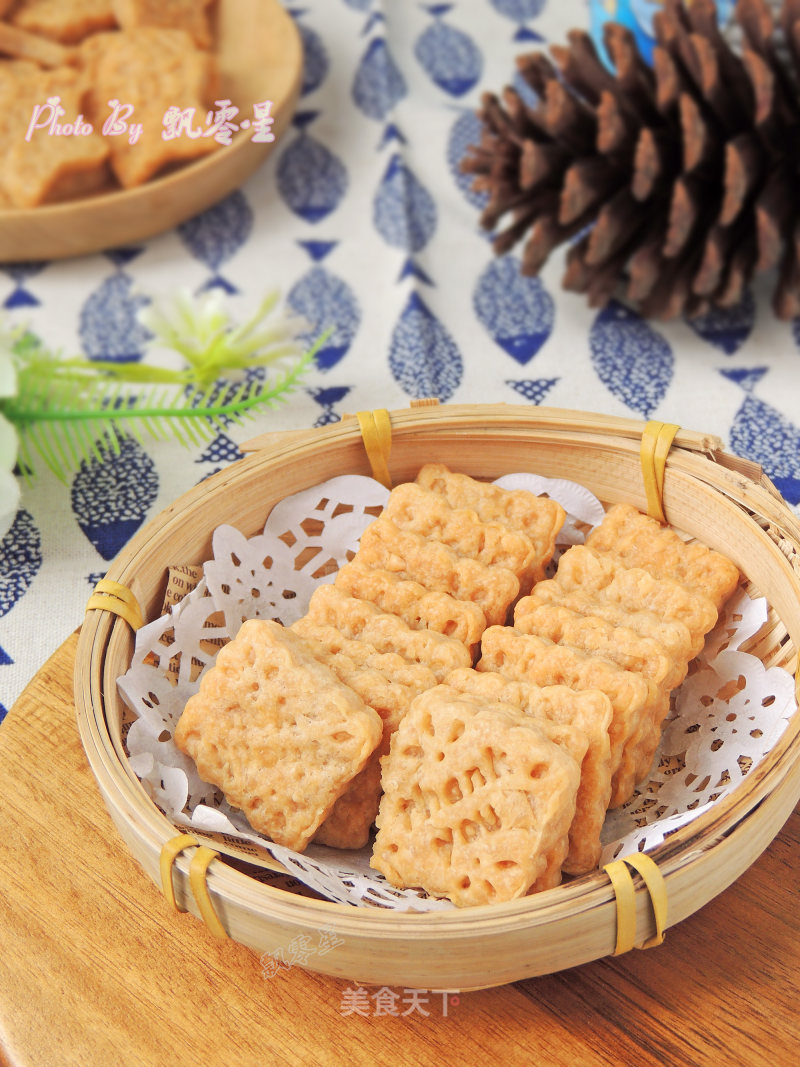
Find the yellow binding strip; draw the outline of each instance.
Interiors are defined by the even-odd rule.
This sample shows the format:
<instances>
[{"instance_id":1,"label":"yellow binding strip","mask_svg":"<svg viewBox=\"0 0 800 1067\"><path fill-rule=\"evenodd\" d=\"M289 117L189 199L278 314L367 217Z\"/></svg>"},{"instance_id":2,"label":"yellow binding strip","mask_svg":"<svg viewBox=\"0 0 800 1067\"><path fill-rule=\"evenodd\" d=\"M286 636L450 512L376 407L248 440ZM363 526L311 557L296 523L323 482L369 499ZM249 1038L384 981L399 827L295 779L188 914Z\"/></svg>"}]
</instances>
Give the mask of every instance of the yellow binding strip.
<instances>
[{"instance_id":1,"label":"yellow binding strip","mask_svg":"<svg viewBox=\"0 0 800 1067\"><path fill-rule=\"evenodd\" d=\"M186 849L199 844L195 838L187 834L181 834L169 840L163 845L160 856L160 875L162 892L169 905L176 912L180 911L176 901L172 876L172 870L175 860L180 853Z\"/></svg>"},{"instance_id":2,"label":"yellow binding strip","mask_svg":"<svg viewBox=\"0 0 800 1067\"><path fill-rule=\"evenodd\" d=\"M86 607L86 611L93 610L107 610L123 618L135 632L144 624L144 618L135 596L128 587L107 578L102 578L96 585Z\"/></svg>"},{"instance_id":3,"label":"yellow binding strip","mask_svg":"<svg viewBox=\"0 0 800 1067\"><path fill-rule=\"evenodd\" d=\"M667 894L665 882L655 862L648 856L642 853L635 853L607 864L604 868L610 879L615 892L617 924L616 942L614 955L620 955L635 947L645 949L657 946L663 942L667 916ZM636 946L636 893L629 867L637 871L643 879L651 900L656 930L656 934L646 942Z\"/></svg>"},{"instance_id":4,"label":"yellow binding strip","mask_svg":"<svg viewBox=\"0 0 800 1067\"><path fill-rule=\"evenodd\" d=\"M379 409L371 411L364 411L356 412L365 448L372 470L373 477L391 491L392 485L388 467L392 436L390 416L386 409Z\"/></svg>"},{"instance_id":5,"label":"yellow binding strip","mask_svg":"<svg viewBox=\"0 0 800 1067\"><path fill-rule=\"evenodd\" d=\"M220 854L205 846L200 846L192 858L189 870L190 887L204 922L211 934L221 940L227 939L228 935L215 910L209 892L206 878L208 866Z\"/></svg>"},{"instance_id":6,"label":"yellow binding strip","mask_svg":"<svg viewBox=\"0 0 800 1067\"><path fill-rule=\"evenodd\" d=\"M640 453L642 471L647 502L648 515L662 522L666 522L663 506L663 494L666 460L675 436L680 429L677 425L651 420L646 425L642 435Z\"/></svg>"}]
</instances>

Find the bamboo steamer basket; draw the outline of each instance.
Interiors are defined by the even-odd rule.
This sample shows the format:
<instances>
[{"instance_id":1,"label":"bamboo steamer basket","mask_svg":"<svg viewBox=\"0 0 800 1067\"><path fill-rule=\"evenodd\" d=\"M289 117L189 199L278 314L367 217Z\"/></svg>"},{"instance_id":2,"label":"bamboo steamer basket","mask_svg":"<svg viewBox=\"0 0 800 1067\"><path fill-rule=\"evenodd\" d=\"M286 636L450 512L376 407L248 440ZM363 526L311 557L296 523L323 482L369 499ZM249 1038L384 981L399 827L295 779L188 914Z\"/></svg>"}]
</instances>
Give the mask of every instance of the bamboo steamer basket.
<instances>
[{"instance_id":1,"label":"bamboo steamer basket","mask_svg":"<svg viewBox=\"0 0 800 1067\"><path fill-rule=\"evenodd\" d=\"M498 985L579 965L616 952L619 904L609 875L602 869L545 892L506 903L425 913L354 907L306 897L260 882L222 855L209 864L204 884L221 927L217 932L262 953L277 953L298 937L316 943L322 930L330 933L333 947L304 959L303 966L363 984L462 990ZM644 422L549 408L508 405L436 405L435 400L392 412L389 469L393 484L414 478L421 465L432 459L479 478L494 478L514 470L582 483L605 503L626 502L647 510L640 451ZM665 465L662 502L670 523L734 559L752 590L770 603L769 621L750 651L795 673L800 637L800 523L758 467L726 453L717 437L679 429ZM371 474L357 418L347 417L339 423L314 430L262 435L244 447L250 454L188 492L140 531L114 562L107 576L132 591L148 620L159 614L167 566L210 559L212 529L225 521L248 537L260 532L269 509L284 497L343 473ZM795 712L779 742L733 792L651 851L666 894L667 912L657 924L653 899L637 875L631 909L637 948L658 940L659 931L691 915L732 883L767 848L800 797L800 714ZM120 730L124 710L115 681L129 666L134 641L127 623L108 611L88 611L82 628L74 677L77 718L86 754L113 822L145 873L159 885L162 848L180 832L154 805L128 765ZM178 908L203 915L189 880L192 848L174 858L172 883Z\"/></svg>"}]
</instances>

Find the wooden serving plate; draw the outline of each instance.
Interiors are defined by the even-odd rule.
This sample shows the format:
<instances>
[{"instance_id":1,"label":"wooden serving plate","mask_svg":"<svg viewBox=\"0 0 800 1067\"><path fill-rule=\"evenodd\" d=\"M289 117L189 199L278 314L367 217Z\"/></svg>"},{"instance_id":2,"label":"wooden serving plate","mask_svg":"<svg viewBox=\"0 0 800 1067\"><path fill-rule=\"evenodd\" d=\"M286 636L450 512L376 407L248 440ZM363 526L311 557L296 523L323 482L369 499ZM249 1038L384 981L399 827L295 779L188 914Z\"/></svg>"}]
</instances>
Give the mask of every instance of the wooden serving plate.
<instances>
[{"instance_id":1,"label":"wooden serving plate","mask_svg":"<svg viewBox=\"0 0 800 1067\"><path fill-rule=\"evenodd\" d=\"M271 99L275 142L254 144L249 130L239 130L230 146L222 146L212 154L130 190L113 189L76 200L29 209L0 210L0 261L9 262L69 257L120 245L155 235L206 209L243 183L271 151L290 120L301 85L303 54L301 39L293 21L278 0L219 0L215 14L216 50L220 67L220 99L230 99L239 109L239 120L251 116L253 103Z\"/></svg>"}]
</instances>

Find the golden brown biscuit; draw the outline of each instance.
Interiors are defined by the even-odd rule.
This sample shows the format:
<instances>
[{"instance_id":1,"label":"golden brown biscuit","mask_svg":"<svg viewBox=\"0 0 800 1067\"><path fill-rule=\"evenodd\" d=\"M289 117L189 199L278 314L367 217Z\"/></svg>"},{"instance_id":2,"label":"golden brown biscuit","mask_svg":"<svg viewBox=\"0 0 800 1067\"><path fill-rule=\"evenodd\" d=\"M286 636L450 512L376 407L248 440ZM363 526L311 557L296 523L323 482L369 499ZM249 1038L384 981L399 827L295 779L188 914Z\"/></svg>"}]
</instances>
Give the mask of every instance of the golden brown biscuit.
<instances>
[{"instance_id":1,"label":"golden brown biscuit","mask_svg":"<svg viewBox=\"0 0 800 1067\"><path fill-rule=\"evenodd\" d=\"M512 627L490 627L484 633L477 670L497 672L509 678L541 686L565 685L574 690L597 689L609 697L613 711L609 732L611 752L612 786L609 807L616 807L628 800L635 790L638 771L652 743L654 721L661 722L668 709L668 698L662 690L640 674L628 671L605 659L531 635L522 634Z\"/></svg>"},{"instance_id":2,"label":"golden brown biscuit","mask_svg":"<svg viewBox=\"0 0 800 1067\"><path fill-rule=\"evenodd\" d=\"M198 48L209 49L213 43L208 11L212 0L110 0L114 16L121 27L126 30L149 26L184 30L190 35Z\"/></svg>"},{"instance_id":3,"label":"golden brown biscuit","mask_svg":"<svg viewBox=\"0 0 800 1067\"><path fill-rule=\"evenodd\" d=\"M552 558L557 534L563 524L566 514L561 505L547 497L539 496L524 490L507 490L492 484L478 481L465 474L452 472L445 465L431 463L422 467L416 479L417 483L424 488L442 495L453 508L469 508L475 511L483 522L501 522L510 529L523 533L535 543L542 567Z\"/></svg>"},{"instance_id":4,"label":"golden brown biscuit","mask_svg":"<svg viewBox=\"0 0 800 1067\"><path fill-rule=\"evenodd\" d=\"M465 646L457 640L429 630L412 630L400 617L382 612L373 604L348 596L332 585L321 585L313 592L306 617L310 623L335 627L346 637L366 642L380 652L396 652L408 662L429 667L439 682L451 670L457 667L471 665L471 656Z\"/></svg>"},{"instance_id":5,"label":"golden brown biscuit","mask_svg":"<svg viewBox=\"0 0 800 1067\"><path fill-rule=\"evenodd\" d=\"M590 590L578 589L568 590L563 588L557 577L537 584L530 596L518 602L515 608L515 625L532 609L545 603L560 605L582 616L599 618L612 625L628 627L640 636L659 642L671 658L678 662L688 662L695 654L692 636L687 626L678 619L663 618L648 610L629 610Z\"/></svg>"},{"instance_id":6,"label":"golden brown biscuit","mask_svg":"<svg viewBox=\"0 0 800 1067\"><path fill-rule=\"evenodd\" d=\"M110 0L19 0L9 15L9 21L23 30L69 44L79 42L92 33L112 28L116 23Z\"/></svg>"},{"instance_id":7,"label":"golden brown biscuit","mask_svg":"<svg viewBox=\"0 0 800 1067\"><path fill-rule=\"evenodd\" d=\"M647 571L640 568L627 568L610 554L598 554L585 546L574 546L562 555L558 563L557 580L560 587L570 592L579 591L632 613L643 610L651 612L662 618L682 622L690 632L692 656L696 655L703 646L705 636L716 624L718 612L711 600L700 591L693 591L671 579L655 578Z\"/></svg>"},{"instance_id":8,"label":"golden brown biscuit","mask_svg":"<svg viewBox=\"0 0 800 1067\"><path fill-rule=\"evenodd\" d=\"M522 633L536 634L557 644L571 646L592 655L596 655L615 663L627 670L640 673L655 684L665 689L671 689L683 682L688 666L688 659L675 660L670 657L661 643L650 638L642 637L626 625L614 625L596 616L580 614L558 603L527 604L523 612L515 612L514 627Z\"/></svg>"},{"instance_id":9,"label":"golden brown biscuit","mask_svg":"<svg viewBox=\"0 0 800 1067\"><path fill-rule=\"evenodd\" d=\"M707 596L718 610L736 589L740 579L739 571L733 562L721 554L697 542L686 543L672 530L629 505L619 504L610 508L603 520L587 537L586 546L597 553L607 553L628 567L638 567L644 569L657 578L669 578Z\"/></svg>"},{"instance_id":10,"label":"golden brown biscuit","mask_svg":"<svg viewBox=\"0 0 800 1067\"><path fill-rule=\"evenodd\" d=\"M511 680L497 673L460 669L447 676L444 684L488 702L509 704L548 724L547 734L554 742L565 747L581 768L581 779L576 798L576 813L569 830L569 850L562 869L569 874L583 874L597 867L601 851L600 836L611 794L611 760L609 730L613 711L608 697L599 691L588 690L577 692L563 686L537 686Z\"/></svg>"},{"instance_id":11,"label":"golden brown biscuit","mask_svg":"<svg viewBox=\"0 0 800 1067\"><path fill-rule=\"evenodd\" d=\"M102 128L112 119L109 101L118 100L123 110L116 117L128 127L124 133L105 133L110 148L112 168L121 185L127 188L138 185L153 177L169 165L190 161L221 148L213 137L204 136L207 113L212 109L218 78L216 59L209 53L197 50L188 34L183 31L145 27L132 31L107 35L102 50L87 49L86 54L95 76L92 95L92 120ZM168 130L163 119L170 108L193 114L189 126L195 136L186 131L166 139L161 135Z\"/></svg>"},{"instance_id":12,"label":"golden brown biscuit","mask_svg":"<svg viewBox=\"0 0 800 1067\"><path fill-rule=\"evenodd\" d=\"M13 72L0 75L0 132L6 144L0 183L6 196L16 207L29 208L43 203L69 199L96 191L108 182L108 145L97 129L85 135L66 132L85 112L85 84L79 72L70 68L32 71L26 63L12 63ZM8 101L12 102L9 114L3 105ZM33 129L35 123L42 123L41 128ZM54 132L60 126L62 134Z\"/></svg>"},{"instance_id":13,"label":"golden brown biscuit","mask_svg":"<svg viewBox=\"0 0 800 1067\"><path fill-rule=\"evenodd\" d=\"M383 795L377 822L378 828L371 864L397 887L422 887L432 895L449 897L458 907L508 900L557 885L568 844L567 833L574 816L580 773L576 762L541 731L533 718L507 704L489 704L446 686L439 686L416 698L392 739L389 755L383 761Z\"/></svg>"},{"instance_id":14,"label":"golden brown biscuit","mask_svg":"<svg viewBox=\"0 0 800 1067\"><path fill-rule=\"evenodd\" d=\"M243 624L235 638L219 651L214 665L202 676L199 691L188 701L173 735L178 748L194 760L201 778L219 787L233 806L241 809L253 827L280 844L302 852L354 776L360 772L382 739L383 727L380 717L316 658L302 638L274 622L251 619Z\"/></svg>"},{"instance_id":15,"label":"golden brown biscuit","mask_svg":"<svg viewBox=\"0 0 800 1067\"><path fill-rule=\"evenodd\" d=\"M471 650L476 649L486 623L485 615L478 605L464 600L457 600L448 594L427 589L418 582L400 578L385 569L364 567L357 558L342 567L336 575L334 585L348 595L371 602L382 611L400 616L412 629L429 629L459 640Z\"/></svg>"},{"instance_id":16,"label":"golden brown biscuit","mask_svg":"<svg viewBox=\"0 0 800 1067\"><path fill-rule=\"evenodd\" d=\"M452 508L445 498L414 483L403 483L394 488L384 509L383 515L401 529L414 532L429 540L443 543L461 556L477 560L487 565L504 567L514 573L522 587L529 587L542 566L535 545L526 535L510 529L499 522L483 522L475 511L468 508Z\"/></svg>"},{"instance_id":17,"label":"golden brown biscuit","mask_svg":"<svg viewBox=\"0 0 800 1067\"><path fill-rule=\"evenodd\" d=\"M431 590L448 593L458 600L471 601L481 608L489 625L505 622L510 606L519 593L519 581L513 573L502 567L488 567L478 561L461 557L445 545L429 541L418 534L400 529L388 519L381 517L367 527L362 536L356 558L360 566L385 569L399 578L413 580Z\"/></svg>"}]
</instances>

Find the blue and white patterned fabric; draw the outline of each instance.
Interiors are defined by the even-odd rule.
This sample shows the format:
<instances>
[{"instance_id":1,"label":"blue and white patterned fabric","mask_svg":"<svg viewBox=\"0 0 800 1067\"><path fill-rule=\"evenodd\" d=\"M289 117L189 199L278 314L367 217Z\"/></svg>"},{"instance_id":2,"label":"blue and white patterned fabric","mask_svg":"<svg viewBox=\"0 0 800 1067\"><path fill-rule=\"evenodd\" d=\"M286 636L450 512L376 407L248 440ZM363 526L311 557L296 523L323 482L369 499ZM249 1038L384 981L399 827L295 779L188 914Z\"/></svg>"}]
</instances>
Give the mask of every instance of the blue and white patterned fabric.
<instances>
[{"instance_id":1,"label":"blue and white patterned fabric","mask_svg":"<svg viewBox=\"0 0 800 1067\"><path fill-rule=\"evenodd\" d=\"M237 319L255 310L266 291L279 286L289 306L309 321L309 335L332 328L312 372L284 406L242 427L233 426L194 450L170 443L126 440L118 457L103 449L64 486L47 473L23 488L20 510L0 545L0 719L36 671L80 623L91 589L132 535L184 491L238 457L238 443L264 430L323 426L359 409L404 407L415 397L434 395L444 401L540 404L673 422L719 435L733 451L761 462L793 506L800 506L800 323L780 324L770 313L770 279L749 293L740 308L693 322L647 323L620 303L592 311L582 297L560 290L564 252L556 253L537 280L519 276L519 251L497 260L477 220L486 196L473 192L457 164L480 130L474 114L482 93L515 82L515 55L564 40L570 27L590 27L587 0L454 0L448 3L399 0L286 0L306 46L302 91L292 123L270 157L243 187L198 217L161 236L76 260L0 264L0 306L12 323L28 323L50 347L103 360L138 361L149 340L136 315L152 299L179 286L223 290Z\"/></svg>"}]
</instances>

